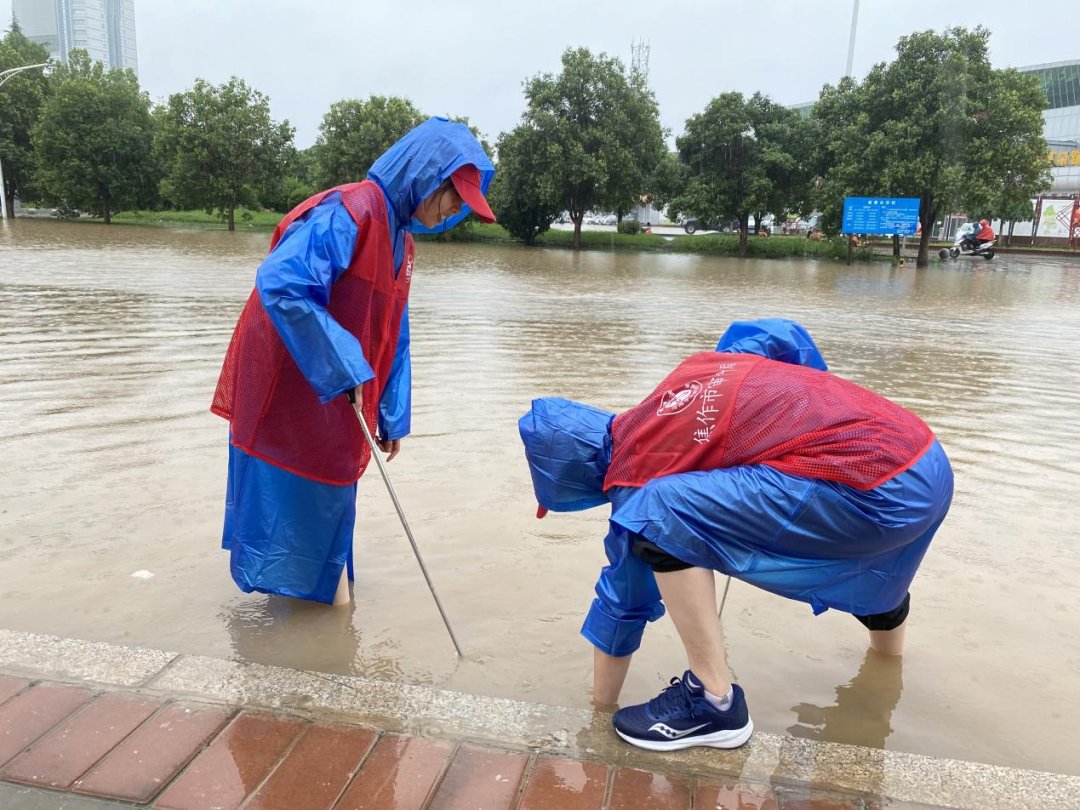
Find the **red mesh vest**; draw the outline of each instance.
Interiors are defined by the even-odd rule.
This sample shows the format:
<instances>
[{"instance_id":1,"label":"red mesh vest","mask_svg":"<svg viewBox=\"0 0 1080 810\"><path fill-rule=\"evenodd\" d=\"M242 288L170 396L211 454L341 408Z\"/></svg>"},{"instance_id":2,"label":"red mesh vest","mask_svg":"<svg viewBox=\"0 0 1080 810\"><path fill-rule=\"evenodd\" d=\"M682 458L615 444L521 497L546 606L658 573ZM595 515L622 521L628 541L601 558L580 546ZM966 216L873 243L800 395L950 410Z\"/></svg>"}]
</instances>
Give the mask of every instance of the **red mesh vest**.
<instances>
[{"instance_id":1,"label":"red mesh vest","mask_svg":"<svg viewBox=\"0 0 1080 810\"><path fill-rule=\"evenodd\" d=\"M287 351L259 299L257 290L253 290L235 328L210 410L232 422L232 443L247 453L302 476L329 484L344 485L357 481L371 457L352 405L342 395L324 406ZM357 243L350 266L333 285L327 312L358 340L376 377L363 385L363 414L374 436L378 402L391 370L402 316L409 292L414 256L412 237L407 234L402 268L395 280L393 252L384 198L376 184L366 181L321 192L297 206L276 227L271 242L271 251L290 224L335 191L341 192L342 200L358 227Z\"/></svg>"},{"instance_id":2,"label":"red mesh vest","mask_svg":"<svg viewBox=\"0 0 1080 810\"><path fill-rule=\"evenodd\" d=\"M863 490L873 488L911 466L934 440L933 433L917 416L882 397L830 373L750 355L707 352L688 357L642 404L617 416L612 423L612 459L604 483L605 489L615 486L642 486L654 477L761 463L795 476L836 481Z\"/></svg>"}]
</instances>

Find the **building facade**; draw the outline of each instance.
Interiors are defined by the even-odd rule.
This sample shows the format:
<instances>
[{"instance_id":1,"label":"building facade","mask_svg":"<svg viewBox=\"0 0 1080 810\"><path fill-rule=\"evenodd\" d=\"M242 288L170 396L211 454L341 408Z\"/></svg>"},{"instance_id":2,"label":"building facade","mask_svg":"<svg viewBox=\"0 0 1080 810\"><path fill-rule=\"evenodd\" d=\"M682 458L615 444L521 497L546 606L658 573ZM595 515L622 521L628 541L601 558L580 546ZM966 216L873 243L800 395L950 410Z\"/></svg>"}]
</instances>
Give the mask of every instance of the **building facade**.
<instances>
[{"instance_id":1,"label":"building facade","mask_svg":"<svg viewBox=\"0 0 1080 810\"><path fill-rule=\"evenodd\" d=\"M13 0L13 16L25 36L47 48L51 57L65 61L72 50L79 49L87 51L91 58L113 68L129 68L138 73L134 9L134 0Z\"/></svg>"},{"instance_id":2,"label":"building facade","mask_svg":"<svg viewBox=\"0 0 1080 810\"><path fill-rule=\"evenodd\" d=\"M1051 166L1051 184L1040 195L1032 200L1034 218L1031 222L1015 223L997 222L999 232L1007 231L1010 235L1029 239L1032 244L1080 246L1080 59L1018 68L1020 72L1033 75L1041 82L1049 104L1043 113L1045 137Z\"/></svg>"},{"instance_id":3,"label":"building facade","mask_svg":"<svg viewBox=\"0 0 1080 810\"><path fill-rule=\"evenodd\" d=\"M1034 75L1041 83L1048 99L1048 106L1044 113L1044 136L1047 141L1052 168L1052 184L1046 193L1080 194L1080 60L1018 68L1020 72Z\"/></svg>"}]
</instances>

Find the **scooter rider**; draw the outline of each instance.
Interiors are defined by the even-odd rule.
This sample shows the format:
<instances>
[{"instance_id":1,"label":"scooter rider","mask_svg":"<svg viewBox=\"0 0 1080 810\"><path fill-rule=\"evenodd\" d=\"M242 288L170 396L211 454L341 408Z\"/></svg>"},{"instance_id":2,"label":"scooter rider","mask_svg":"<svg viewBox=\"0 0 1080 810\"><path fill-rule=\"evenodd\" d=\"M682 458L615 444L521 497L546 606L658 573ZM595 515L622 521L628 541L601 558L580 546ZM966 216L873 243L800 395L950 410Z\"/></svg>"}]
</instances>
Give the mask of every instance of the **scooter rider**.
<instances>
[{"instance_id":1,"label":"scooter rider","mask_svg":"<svg viewBox=\"0 0 1080 810\"><path fill-rule=\"evenodd\" d=\"M981 218L978 222L978 229L975 233L975 246L982 245L995 240L995 234L988 221Z\"/></svg>"},{"instance_id":2,"label":"scooter rider","mask_svg":"<svg viewBox=\"0 0 1080 810\"><path fill-rule=\"evenodd\" d=\"M995 233L987 219L984 218L979 220L978 224L974 227L969 239L975 251L983 244L994 241L996 237Z\"/></svg>"}]
</instances>

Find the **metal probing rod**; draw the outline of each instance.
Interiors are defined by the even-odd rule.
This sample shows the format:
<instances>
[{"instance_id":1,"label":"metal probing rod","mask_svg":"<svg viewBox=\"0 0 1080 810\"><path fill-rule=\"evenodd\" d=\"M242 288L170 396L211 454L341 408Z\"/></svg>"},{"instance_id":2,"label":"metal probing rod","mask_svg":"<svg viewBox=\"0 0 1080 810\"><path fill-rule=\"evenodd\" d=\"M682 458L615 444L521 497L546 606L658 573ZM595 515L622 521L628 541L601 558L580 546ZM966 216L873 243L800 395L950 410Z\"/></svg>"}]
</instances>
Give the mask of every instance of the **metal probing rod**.
<instances>
[{"instance_id":1,"label":"metal probing rod","mask_svg":"<svg viewBox=\"0 0 1080 810\"><path fill-rule=\"evenodd\" d=\"M352 408L356 413L366 439L370 448L372 457L376 462L389 494L392 500L424 577L459 658L465 658L431 580L417 545L387 473L377 447L370 431L359 410Z\"/></svg>"},{"instance_id":2,"label":"metal probing rod","mask_svg":"<svg viewBox=\"0 0 1080 810\"><path fill-rule=\"evenodd\" d=\"M730 586L731 580L730 574L727 578L724 590L722 596L721 602L718 613L718 619L722 618L722 614Z\"/></svg>"}]
</instances>

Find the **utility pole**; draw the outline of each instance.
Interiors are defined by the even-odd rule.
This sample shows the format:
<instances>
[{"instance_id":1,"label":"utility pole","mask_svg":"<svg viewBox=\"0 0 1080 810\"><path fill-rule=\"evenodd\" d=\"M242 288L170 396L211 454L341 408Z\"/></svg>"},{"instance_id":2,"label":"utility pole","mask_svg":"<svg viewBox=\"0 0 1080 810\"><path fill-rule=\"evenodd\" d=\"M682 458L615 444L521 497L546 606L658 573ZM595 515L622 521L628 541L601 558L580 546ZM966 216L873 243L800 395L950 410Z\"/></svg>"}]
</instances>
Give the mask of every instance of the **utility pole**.
<instances>
[{"instance_id":1,"label":"utility pole","mask_svg":"<svg viewBox=\"0 0 1080 810\"><path fill-rule=\"evenodd\" d=\"M9 69L4 71L0 71L0 88L11 78L15 75L23 71L40 68L45 68L49 63L39 63L41 64L27 65ZM0 162L0 221L6 222L7 218L7 198L3 175L2 162Z\"/></svg>"},{"instance_id":2,"label":"utility pole","mask_svg":"<svg viewBox=\"0 0 1080 810\"><path fill-rule=\"evenodd\" d=\"M858 18L859 6L859 0L854 0L852 19L851 25L846 69L845 76L851 77L853 66L853 60Z\"/></svg>"}]
</instances>

